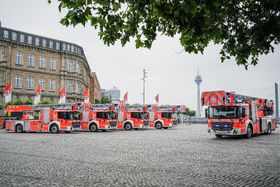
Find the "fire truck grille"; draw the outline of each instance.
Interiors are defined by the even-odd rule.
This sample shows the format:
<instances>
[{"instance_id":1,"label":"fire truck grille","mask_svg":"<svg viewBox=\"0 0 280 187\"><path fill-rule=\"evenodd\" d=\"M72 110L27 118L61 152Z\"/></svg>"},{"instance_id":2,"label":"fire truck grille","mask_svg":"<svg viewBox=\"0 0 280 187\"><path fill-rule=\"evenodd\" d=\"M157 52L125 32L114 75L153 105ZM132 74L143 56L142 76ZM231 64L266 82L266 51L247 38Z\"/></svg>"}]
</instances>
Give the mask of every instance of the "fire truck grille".
<instances>
[{"instance_id":1,"label":"fire truck grille","mask_svg":"<svg viewBox=\"0 0 280 187\"><path fill-rule=\"evenodd\" d=\"M146 126L150 125L149 124L149 121L144 121L143 125Z\"/></svg>"},{"instance_id":2,"label":"fire truck grille","mask_svg":"<svg viewBox=\"0 0 280 187\"><path fill-rule=\"evenodd\" d=\"M233 129L233 123L229 122L213 122L212 124L212 128L213 130L224 131L228 131Z\"/></svg>"},{"instance_id":3,"label":"fire truck grille","mask_svg":"<svg viewBox=\"0 0 280 187\"><path fill-rule=\"evenodd\" d=\"M80 122L72 122L72 127L75 128L80 128Z\"/></svg>"},{"instance_id":4,"label":"fire truck grille","mask_svg":"<svg viewBox=\"0 0 280 187\"><path fill-rule=\"evenodd\" d=\"M111 123L110 121L110 126L113 127L115 127L117 124L117 122L113 121Z\"/></svg>"}]
</instances>

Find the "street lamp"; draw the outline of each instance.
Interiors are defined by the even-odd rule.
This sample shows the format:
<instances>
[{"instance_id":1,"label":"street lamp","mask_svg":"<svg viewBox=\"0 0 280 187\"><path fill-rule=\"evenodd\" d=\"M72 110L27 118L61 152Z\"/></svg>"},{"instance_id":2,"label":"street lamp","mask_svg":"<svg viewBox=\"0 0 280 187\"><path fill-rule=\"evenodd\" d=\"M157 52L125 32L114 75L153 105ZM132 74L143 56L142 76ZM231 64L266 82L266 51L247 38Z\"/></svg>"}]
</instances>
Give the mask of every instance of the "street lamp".
<instances>
[{"instance_id":1,"label":"street lamp","mask_svg":"<svg viewBox=\"0 0 280 187\"><path fill-rule=\"evenodd\" d=\"M140 79L143 80L143 105L145 105L145 83L147 76L147 72L144 68L143 71L143 77Z\"/></svg>"}]
</instances>

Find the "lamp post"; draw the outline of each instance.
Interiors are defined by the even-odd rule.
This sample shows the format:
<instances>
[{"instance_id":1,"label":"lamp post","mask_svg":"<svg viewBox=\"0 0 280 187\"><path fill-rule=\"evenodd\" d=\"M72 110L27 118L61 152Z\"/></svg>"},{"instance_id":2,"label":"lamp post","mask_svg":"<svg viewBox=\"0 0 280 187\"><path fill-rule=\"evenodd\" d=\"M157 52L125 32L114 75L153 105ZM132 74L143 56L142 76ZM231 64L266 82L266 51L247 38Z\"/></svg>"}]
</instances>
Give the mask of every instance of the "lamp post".
<instances>
[{"instance_id":1,"label":"lamp post","mask_svg":"<svg viewBox=\"0 0 280 187\"><path fill-rule=\"evenodd\" d=\"M140 79L143 80L143 105L145 105L145 84L147 76L147 72L144 68L143 71L143 77Z\"/></svg>"}]
</instances>

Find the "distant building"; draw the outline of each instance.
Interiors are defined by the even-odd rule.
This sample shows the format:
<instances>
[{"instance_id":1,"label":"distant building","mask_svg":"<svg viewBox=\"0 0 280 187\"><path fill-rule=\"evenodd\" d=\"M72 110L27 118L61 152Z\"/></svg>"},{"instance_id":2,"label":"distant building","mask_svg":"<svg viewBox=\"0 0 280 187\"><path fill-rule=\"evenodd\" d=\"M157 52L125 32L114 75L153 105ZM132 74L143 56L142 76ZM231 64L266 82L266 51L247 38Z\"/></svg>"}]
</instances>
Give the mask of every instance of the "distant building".
<instances>
[{"instance_id":1,"label":"distant building","mask_svg":"<svg viewBox=\"0 0 280 187\"><path fill-rule=\"evenodd\" d=\"M102 94L102 98L103 96L107 96L110 100L111 98L112 103L119 103L120 101L120 90L115 87L114 87L111 89L107 90L103 89L101 90Z\"/></svg>"},{"instance_id":2,"label":"distant building","mask_svg":"<svg viewBox=\"0 0 280 187\"><path fill-rule=\"evenodd\" d=\"M11 82L13 83L12 100L19 99L24 100L33 99L36 93L36 88L39 84L41 88L41 100L47 99L46 100L58 101L59 97L59 91L63 86L67 86L67 102L83 101L83 92L86 88L90 88L90 81L92 78L91 70L88 63L87 59L81 46L68 42L37 35L3 27L0 26L0 92L2 92L5 86ZM0 103L3 99L3 95L0 93ZM96 85L100 88L99 83L95 81ZM90 95L94 95L91 92Z\"/></svg>"},{"instance_id":3,"label":"distant building","mask_svg":"<svg viewBox=\"0 0 280 187\"><path fill-rule=\"evenodd\" d=\"M90 101L91 103L95 103L96 100L101 101L101 88L97 77L96 72L92 72L92 77L90 83L90 92L92 95L90 97Z\"/></svg>"}]
</instances>

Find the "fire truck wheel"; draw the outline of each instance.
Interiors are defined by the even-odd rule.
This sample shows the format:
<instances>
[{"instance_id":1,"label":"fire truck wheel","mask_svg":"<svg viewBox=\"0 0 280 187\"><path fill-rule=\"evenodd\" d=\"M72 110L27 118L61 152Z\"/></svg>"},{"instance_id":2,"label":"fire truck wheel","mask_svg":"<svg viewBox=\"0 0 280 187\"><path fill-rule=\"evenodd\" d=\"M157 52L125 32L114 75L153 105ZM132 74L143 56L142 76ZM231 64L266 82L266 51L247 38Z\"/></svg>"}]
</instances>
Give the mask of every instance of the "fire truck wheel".
<instances>
[{"instance_id":1,"label":"fire truck wheel","mask_svg":"<svg viewBox=\"0 0 280 187\"><path fill-rule=\"evenodd\" d=\"M157 130L158 129L161 129L162 127L162 126L161 122L156 122L155 126Z\"/></svg>"},{"instance_id":2,"label":"fire truck wheel","mask_svg":"<svg viewBox=\"0 0 280 187\"><path fill-rule=\"evenodd\" d=\"M131 130L132 128L132 127L131 123L127 122L129 123L125 123L124 127L126 131L127 130Z\"/></svg>"},{"instance_id":3,"label":"fire truck wheel","mask_svg":"<svg viewBox=\"0 0 280 187\"><path fill-rule=\"evenodd\" d=\"M98 129L96 124L90 124L89 130L92 132L97 132Z\"/></svg>"},{"instance_id":4,"label":"fire truck wheel","mask_svg":"<svg viewBox=\"0 0 280 187\"><path fill-rule=\"evenodd\" d=\"M222 135L216 134L215 136L218 138L222 138Z\"/></svg>"},{"instance_id":5,"label":"fire truck wheel","mask_svg":"<svg viewBox=\"0 0 280 187\"><path fill-rule=\"evenodd\" d=\"M15 129L17 133L22 133L23 131L23 126L21 124L17 124L16 127L16 129Z\"/></svg>"},{"instance_id":6,"label":"fire truck wheel","mask_svg":"<svg viewBox=\"0 0 280 187\"><path fill-rule=\"evenodd\" d=\"M253 131L251 125L248 125L247 130L246 138L247 136L247 138L251 138L253 134Z\"/></svg>"},{"instance_id":7,"label":"fire truck wheel","mask_svg":"<svg viewBox=\"0 0 280 187\"><path fill-rule=\"evenodd\" d=\"M271 134L271 125L272 124L268 123L268 128L266 134Z\"/></svg>"},{"instance_id":8,"label":"fire truck wheel","mask_svg":"<svg viewBox=\"0 0 280 187\"><path fill-rule=\"evenodd\" d=\"M55 133L59 133L59 129L57 125L56 124L52 124L54 125L51 125L50 130L50 132Z\"/></svg>"}]
</instances>

